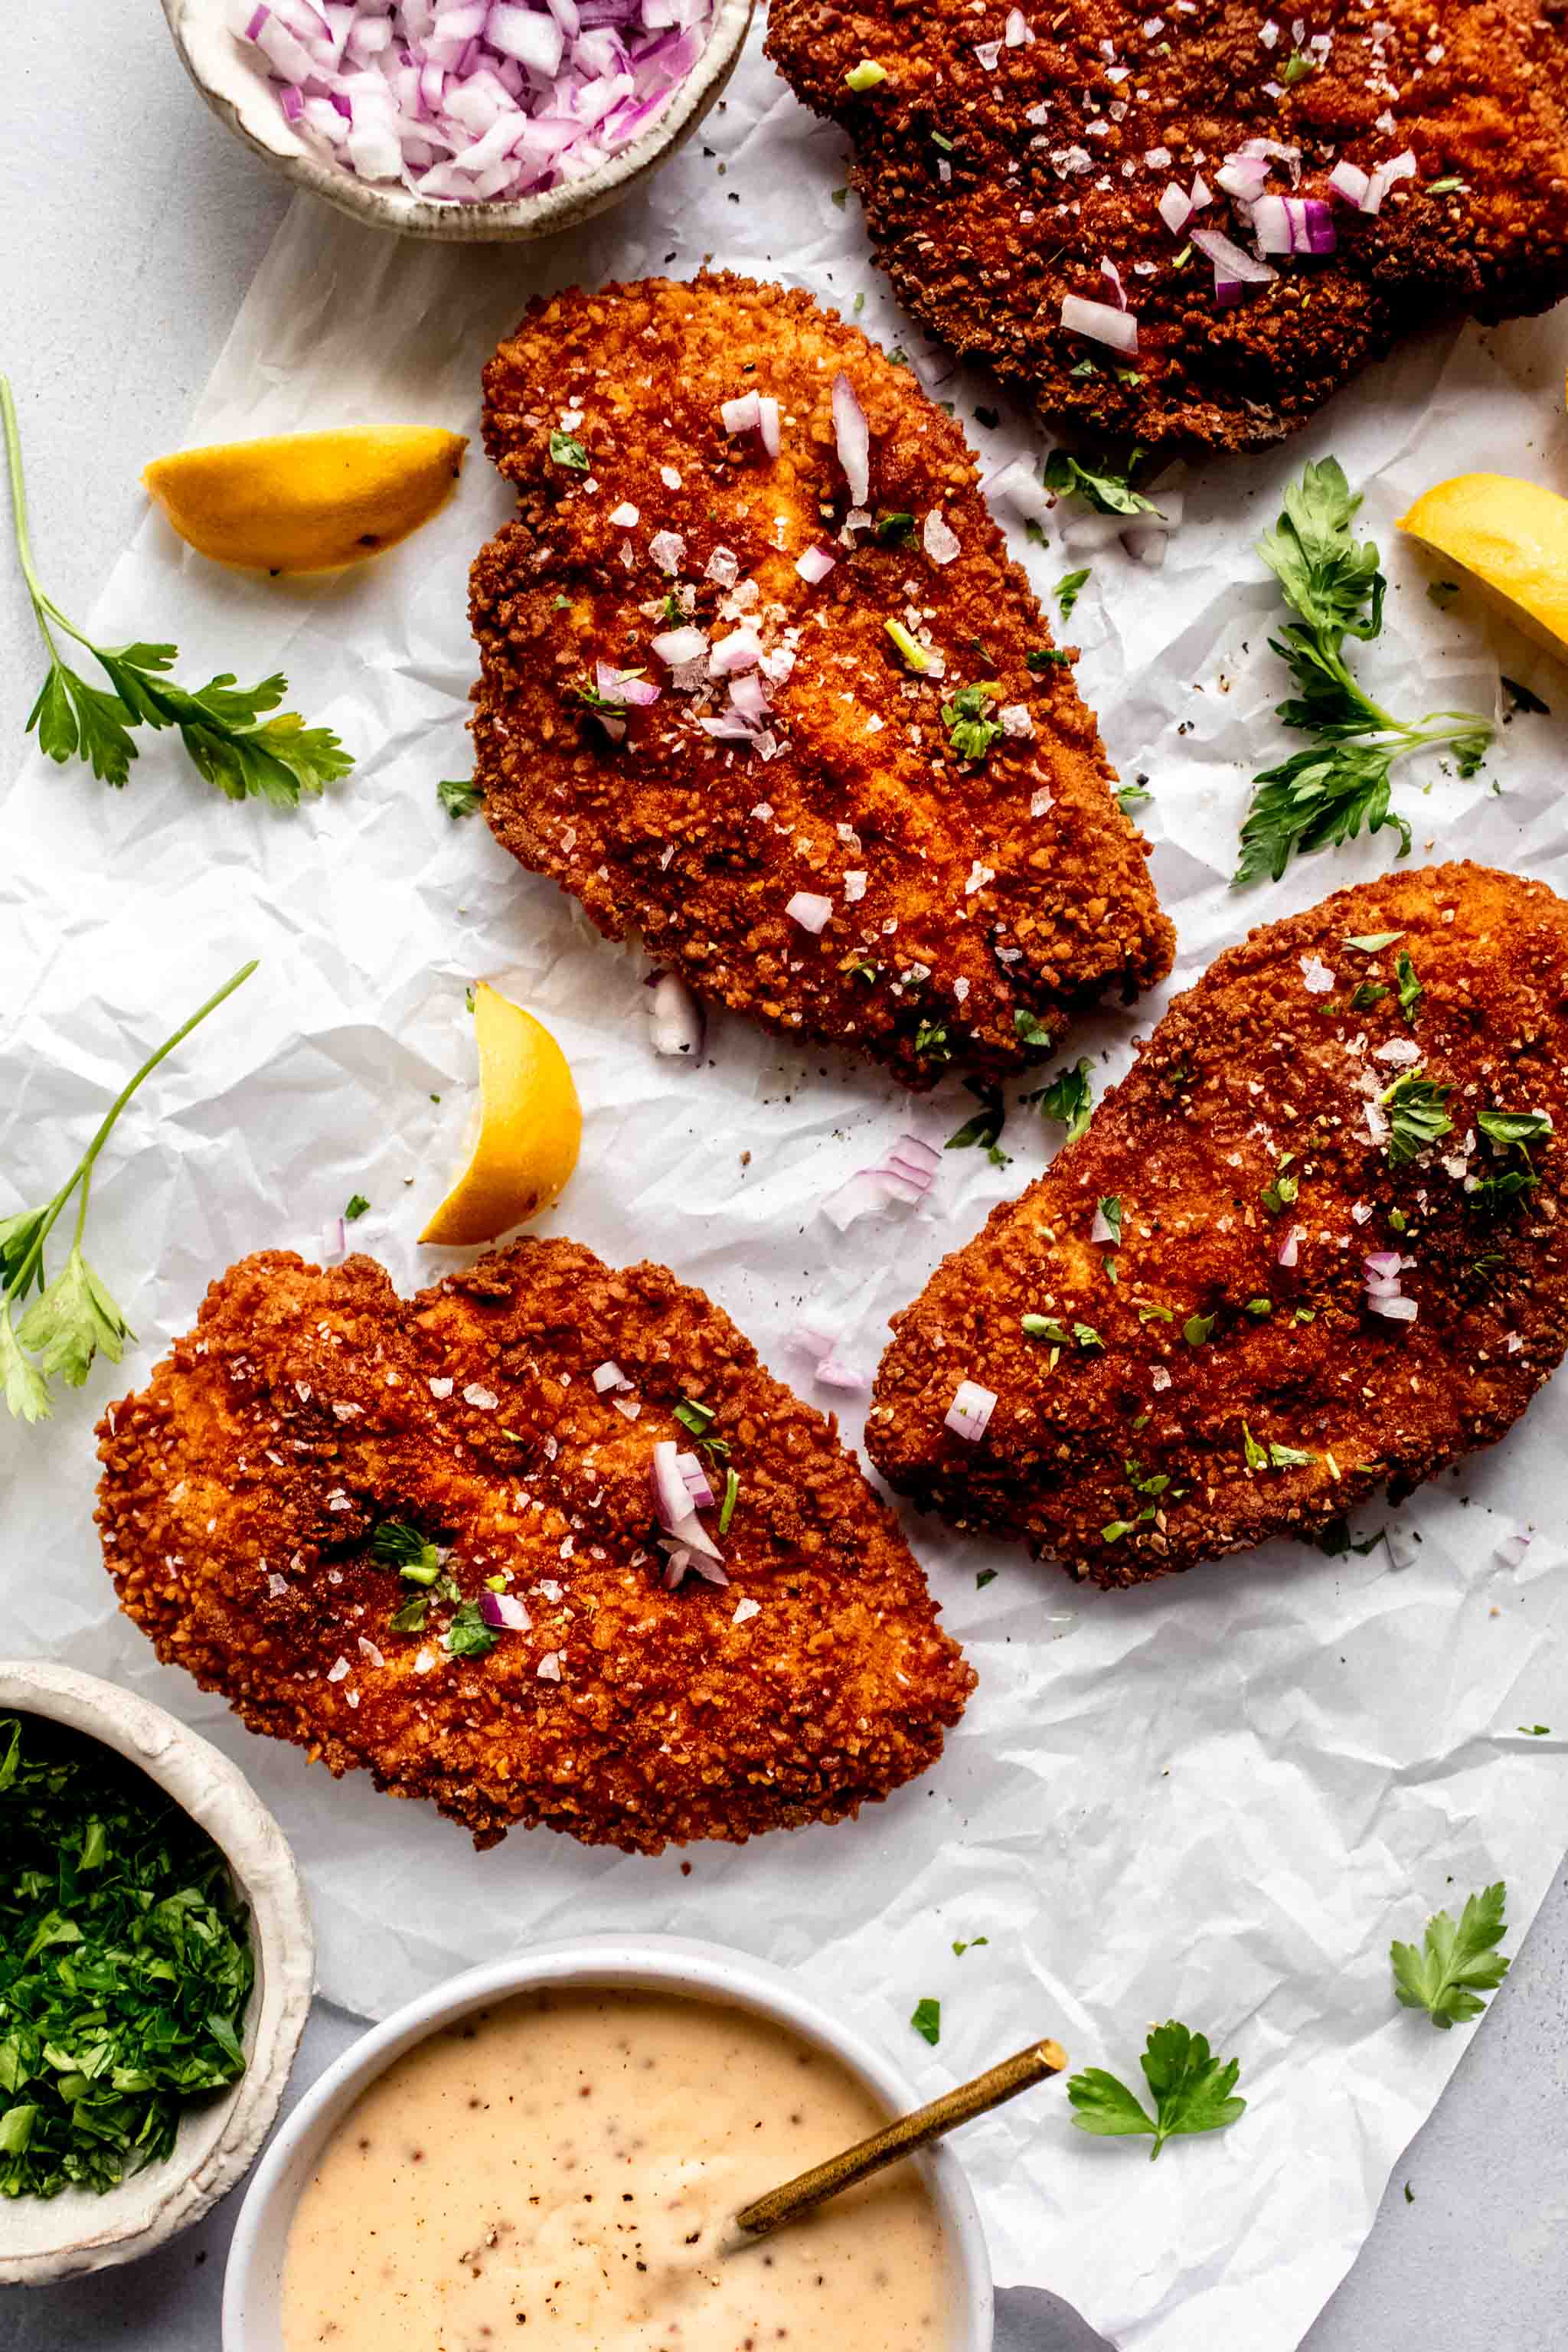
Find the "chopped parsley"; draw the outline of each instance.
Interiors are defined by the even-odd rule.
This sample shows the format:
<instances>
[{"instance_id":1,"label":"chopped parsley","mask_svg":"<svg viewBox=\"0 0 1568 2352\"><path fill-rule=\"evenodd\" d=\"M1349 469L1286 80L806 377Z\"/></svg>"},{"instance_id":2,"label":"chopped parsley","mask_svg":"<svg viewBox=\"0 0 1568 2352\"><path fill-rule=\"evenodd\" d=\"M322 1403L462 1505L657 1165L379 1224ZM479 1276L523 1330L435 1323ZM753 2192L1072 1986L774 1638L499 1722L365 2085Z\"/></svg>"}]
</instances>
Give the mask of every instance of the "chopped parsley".
<instances>
[{"instance_id":1,"label":"chopped parsley","mask_svg":"<svg viewBox=\"0 0 1568 2352\"><path fill-rule=\"evenodd\" d=\"M457 820L473 814L484 804L484 792L471 780L443 780L437 783L437 792L439 803L452 819Z\"/></svg>"},{"instance_id":2,"label":"chopped parsley","mask_svg":"<svg viewBox=\"0 0 1568 2352\"><path fill-rule=\"evenodd\" d=\"M1249 1298L1245 1304L1244 1312L1257 1319L1265 1319L1273 1314L1273 1301L1264 1295Z\"/></svg>"},{"instance_id":3,"label":"chopped parsley","mask_svg":"<svg viewBox=\"0 0 1568 2352\"><path fill-rule=\"evenodd\" d=\"M704 1436L716 1416L714 1409L684 1396L674 1409L674 1418L694 1435L700 1438Z\"/></svg>"},{"instance_id":4,"label":"chopped parsley","mask_svg":"<svg viewBox=\"0 0 1568 2352\"><path fill-rule=\"evenodd\" d=\"M950 746L964 759L984 760L994 740L1003 731L999 723L989 717L989 707L1001 691L994 684L984 682L962 687L942 707L942 720L949 729Z\"/></svg>"},{"instance_id":5,"label":"chopped parsley","mask_svg":"<svg viewBox=\"0 0 1568 2352\"><path fill-rule=\"evenodd\" d=\"M397 1567L402 1580L426 1587L434 1586L442 1570L439 1548L407 1523L389 1519L377 1526L371 1536L369 1547L371 1557L379 1562Z\"/></svg>"},{"instance_id":6,"label":"chopped parsley","mask_svg":"<svg viewBox=\"0 0 1568 2352\"><path fill-rule=\"evenodd\" d=\"M33 1717L0 1717L0 2196L52 2198L66 2189L103 2192L172 2153L184 2105L231 2085L246 2070L240 2033L255 1976L247 1915L220 1850L180 1807L132 1766L98 1743Z\"/></svg>"},{"instance_id":7,"label":"chopped parsley","mask_svg":"<svg viewBox=\"0 0 1568 2352\"><path fill-rule=\"evenodd\" d=\"M1389 1114L1389 1131L1385 1152L1390 1164L1400 1165L1414 1160L1418 1153L1452 1131L1452 1121L1444 1108L1453 1089L1432 1081L1417 1070L1403 1076L1384 1092L1381 1102Z\"/></svg>"},{"instance_id":8,"label":"chopped parsley","mask_svg":"<svg viewBox=\"0 0 1568 2352\"><path fill-rule=\"evenodd\" d=\"M1300 1178L1288 1172L1295 1155L1288 1153L1281 1156L1269 1184L1260 1191L1259 1197L1261 1203L1271 1215L1278 1215L1286 1207L1295 1202L1299 1195Z\"/></svg>"},{"instance_id":9,"label":"chopped parsley","mask_svg":"<svg viewBox=\"0 0 1568 2352\"><path fill-rule=\"evenodd\" d=\"M1121 1519L1113 1519L1103 1526L1100 1530L1101 1539L1109 1544L1119 1541L1135 1531L1135 1523Z\"/></svg>"},{"instance_id":10,"label":"chopped parsley","mask_svg":"<svg viewBox=\"0 0 1568 2352\"><path fill-rule=\"evenodd\" d=\"M1364 980L1356 986L1351 1001L1352 1010L1364 1011L1373 1009L1391 992L1386 985Z\"/></svg>"},{"instance_id":11,"label":"chopped parsley","mask_svg":"<svg viewBox=\"0 0 1568 2352\"><path fill-rule=\"evenodd\" d=\"M721 1535L728 1533L741 1489L741 1484L738 1475L732 1468L726 1468L724 1492L721 1507L718 1527Z\"/></svg>"},{"instance_id":12,"label":"chopped parsley","mask_svg":"<svg viewBox=\"0 0 1568 2352\"><path fill-rule=\"evenodd\" d=\"M994 1569L989 1569L977 1572L976 1577L976 1590L983 1590L992 1581L995 1580L999 1572Z\"/></svg>"},{"instance_id":13,"label":"chopped parsley","mask_svg":"<svg viewBox=\"0 0 1568 2352\"><path fill-rule=\"evenodd\" d=\"M873 528L876 538L885 544L896 544L913 535L915 526L915 519L912 513L903 510L884 510L876 517Z\"/></svg>"},{"instance_id":14,"label":"chopped parsley","mask_svg":"<svg viewBox=\"0 0 1568 2352\"><path fill-rule=\"evenodd\" d=\"M1213 2059L1206 2039L1173 2020L1151 2029L1141 2064L1155 2105L1152 2117L1133 2093L1106 2070L1091 2068L1071 2077L1067 2089L1076 2127L1091 2135L1108 2137L1152 2136L1151 2160L1158 2157L1167 2137L1215 2130L1235 2123L1245 2110L1247 2102L1232 2095L1239 2072L1239 2062Z\"/></svg>"},{"instance_id":15,"label":"chopped parsley","mask_svg":"<svg viewBox=\"0 0 1568 2352\"><path fill-rule=\"evenodd\" d=\"M1134 809L1151 802L1155 795L1145 784L1136 782L1120 786L1114 792L1113 796L1124 815L1130 815Z\"/></svg>"},{"instance_id":16,"label":"chopped parsley","mask_svg":"<svg viewBox=\"0 0 1568 2352\"><path fill-rule=\"evenodd\" d=\"M1156 1321L1169 1323L1174 1320L1173 1311L1167 1307L1150 1301L1138 1301L1137 1307L1140 1322L1144 1325Z\"/></svg>"},{"instance_id":17,"label":"chopped parsley","mask_svg":"<svg viewBox=\"0 0 1568 2352\"><path fill-rule=\"evenodd\" d=\"M1020 1327L1026 1335L1037 1339L1042 1339L1057 1346L1069 1345L1069 1334L1064 1326L1055 1319L1037 1314L1025 1314L1020 1319Z\"/></svg>"},{"instance_id":18,"label":"chopped parsley","mask_svg":"<svg viewBox=\"0 0 1568 2352\"><path fill-rule=\"evenodd\" d=\"M846 85L852 92L862 93L877 87L888 79L886 68L878 62L864 58L844 76Z\"/></svg>"},{"instance_id":19,"label":"chopped parsley","mask_svg":"<svg viewBox=\"0 0 1568 2352\"><path fill-rule=\"evenodd\" d=\"M1249 1469L1282 1469L1309 1465L1318 1458L1310 1452L1272 1441L1261 1444L1254 1438L1247 1423L1243 1420L1242 1428L1246 1463Z\"/></svg>"},{"instance_id":20,"label":"chopped parsley","mask_svg":"<svg viewBox=\"0 0 1568 2352\"><path fill-rule=\"evenodd\" d=\"M1468 184L1456 174L1439 179L1428 184L1426 194L1434 195L1454 193L1468 193Z\"/></svg>"},{"instance_id":21,"label":"chopped parsley","mask_svg":"<svg viewBox=\"0 0 1568 2352\"><path fill-rule=\"evenodd\" d=\"M941 2041L941 2001L926 1996L918 2001L910 2020L912 2029L934 2048Z\"/></svg>"},{"instance_id":22,"label":"chopped parsley","mask_svg":"<svg viewBox=\"0 0 1568 2352\"><path fill-rule=\"evenodd\" d=\"M1098 1213L1110 1230L1111 1240L1119 1245L1121 1239L1121 1202L1118 1196L1106 1196L1098 1201Z\"/></svg>"},{"instance_id":23,"label":"chopped parsley","mask_svg":"<svg viewBox=\"0 0 1568 2352\"><path fill-rule=\"evenodd\" d=\"M983 1948L988 1945L989 1937L981 1936L965 1940L953 1940L952 1947L954 1957L962 1957L968 1949Z\"/></svg>"},{"instance_id":24,"label":"chopped parsley","mask_svg":"<svg viewBox=\"0 0 1568 2352\"><path fill-rule=\"evenodd\" d=\"M1183 1326L1183 1337L1189 1346L1195 1348L1206 1343L1213 1334L1217 1316L1193 1314Z\"/></svg>"},{"instance_id":25,"label":"chopped parsley","mask_svg":"<svg viewBox=\"0 0 1568 2352\"><path fill-rule=\"evenodd\" d=\"M1056 592L1064 621L1070 617L1082 589L1091 576L1090 568L1085 567L1063 576L1057 585Z\"/></svg>"},{"instance_id":26,"label":"chopped parsley","mask_svg":"<svg viewBox=\"0 0 1568 2352\"><path fill-rule=\"evenodd\" d=\"M928 673L931 667L931 656L900 621L889 618L884 624L886 632L896 649L910 669L919 674Z\"/></svg>"},{"instance_id":27,"label":"chopped parsley","mask_svg":"<svg viewBox=\"0 0 1568 2352\"><path fill-rule=\"evenodd\" d=\"M1151 499L1131 487L1131 478L1143 452L1136 446L1131 452L1125 467L1118 469L1109 459L1085 464L1062 448L1052 450L1046 462L1043 477L1045 486L1059 496L1078 496L1101 513L1130 515L1160 511Z\"/></svg>"},{"instance_id":28,"label":"chopped parsley","mask_svg":"<svg viewBox=\"0 0 1568 2352\"><path fill-rule=\"evenodd\" d=\"M1401 1012L1412 1026L1415 1009L1425 992L1415 974L1411 958L1406 951L1402 950L1396 961L1396 977L1398 984L1398 1000Z\"/></svg>"},{"instance_id":29,"label":"chopped parsley","mask_svg":"<svg viewBox=\"0 0 1568 2352\"><path fill-rule=\"evenodd\" d=\"M405 1633L417 1633L423 1631L430 1598L426 1594L418 1594L409 1600L393 1614L389 1622L393 1631Z\"/></svg>"},{"instance_id":30,"label":"chopped parsley","mask_svg":"<svg viewBox=\"0 0 1568 2352\"><path fill-rule=\"evenodd\" d=\"M967 1120L948 1139L944 1150L984 1147L994 1164L1007 1164L1007 1156L999 1150L999 1139L1005 1120L1005 1110L1001 1089L972 1077L964 1082L981 1105L980 1109Z\"/></svg>"},{"instance_id":31,"label":"chopped parsley","mask_svg":"<svg viewBox=\"0 0 1568 2352\"><path fill-rule=\"evenodd\" d=\"M1073 1336L1081 1349L1103 1349L1103 1339L1095 1328L1081 1321L1075 1321L1072 1327Z\"/></svg>"},{"instance_id":32,"label":"chopped parsley","mask_svg":"<svg viewBox=\"0 0 1568 2352\"><path fill-rule=\"evenodd\" d=\"M944 1060L951 1058L952 1048L948 1046L945 1027L921 1021L917 1029L913 1048L917 1054L927 1055Z\"/></svg>"},{"instance_id":33,"label":"chopped parsley","mask_svg":"<svg viewBox=\"0 0 1568 2352\"><path fill-rule=\"evenodd\" d=\"M1055 648L1032 648L1025 654L1026 667L1032 673L1037 674L1054 667L1068 666L1070 656L1064 651Z\"/></svg>"},{"instance_id":34,"label":"chopped parsley","mask_svg":"<svg viewBox=\"0 0 1568 2352\"><path fill-rule=\"evenodd\" d=\"M1313 58L1298 50L1286 60L1280 69L1280 82L1288 88L1311 76L1317 70Z\"/></svg>"},{"instance_id":35,"label":"chopped parsley","mask_svg":"<svg viewBox=\"0 0 1568 2352\"><path fill-rule=\"evenodd\" d=\"M362 1193L354 1192L347 1202L343 1213L346 1222L356 1222L370 1211L371 1203Z\"/></svg>"},{"instance_id":36,"label":"chopped parsley","mask_svg":"<svg viewBox=\"0 0 1568 2352\"><path fill-rule=\"evenodd\" d=\"M500 1632L484 1622L478 1600L466 1600L459 1604L442 1640L442 1646L451 1656L480 1658L488 1654L498 1645Z\"/></svg>"},{"instance_id":37,"label":"chopped parsley","mask_svg":"<svg viewBox=\"0 0 1568 2352\"><path fill-rule=\"evenodd\" d=\"M1517 1150L1521 1166L1512 1165L1480 1181L1475 1187L1475 1195L1492 1206L1533 1190L1540 1182L1527 1146L1550 1136L1553 1130L1548 1115L1536 1112L1506 1112L1491 1107L1478 1113L1477 1125L1489 1139L1507 1151Z\"/></svg>"},{"instance_id":38,"label":"chopped parsley","mask_svg":"<svg viewBox=\"0 0 1568 2352\"><path fill-rule=\"evenodd\" d=\"M1405 934L1402 929L1371 934L1347 936L1342 942L1345 946L1359 952L1375 954L1396 943Z\"/></svg>"},{"instance_id":39,"label":"chopped parsley","mask_svg":"<svg viewBox=\"0 0 1568 2352\"><path fill-rule=\"evenodd\" d=\"M563 430L554 429L549 436L549 454L552 461L568 469L585 473L590 470L590 458L583 444Z\"/></svg>"},{"instance_id":40,"label":"chopped parsley","mask_svg":"<svg viewBox=\"0 0 1568 2352\"><path fill-rule=\"evenodd\" d=\"M1091 1066L1087 1057L1081 1058L1073 1067L1064 1070L1034 1097L1038 1100L1041 1117L1062 1122L1067 1128L1067 1143L1072 1143L1087 1130L1092 1115Z\"/></svg>"},{"instance_id":41,"label":"chopped parsley","mask_svg":"<svg viewBox=\"0 0 1568 2352\"><path fill-rule=\"evenodd\" d=\"M1051 1050L1055 1041L1052 1031L1026 1008L1016 1008L1014 1016L1015 1032L1021 1044L1030 1050L1047 1054Z\"/></svg>"}]
</instances>

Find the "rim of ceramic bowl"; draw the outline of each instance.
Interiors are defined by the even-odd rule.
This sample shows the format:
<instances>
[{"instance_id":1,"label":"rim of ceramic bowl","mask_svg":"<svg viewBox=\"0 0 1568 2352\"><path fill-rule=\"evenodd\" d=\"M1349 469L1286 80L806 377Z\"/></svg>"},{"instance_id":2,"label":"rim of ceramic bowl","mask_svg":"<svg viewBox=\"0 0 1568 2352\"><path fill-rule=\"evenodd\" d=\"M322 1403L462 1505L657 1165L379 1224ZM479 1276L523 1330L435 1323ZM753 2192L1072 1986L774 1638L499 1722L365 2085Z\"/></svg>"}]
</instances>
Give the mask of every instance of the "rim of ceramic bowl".
<instances>
[{"instance_id":1,"label":"rim of ceramic bowl","mask_svg":"<svg viewBox=\"0 0 1568 2352\"><path fill-rule=\"evenodd\" d=\"M447 243L527 241L569 228L617 203L689 138L724 89L742 50L757 0L718 0L705 47L663 110L637 139L580 180L520 198L468 205L440 203L360 180L347 169L325 163L296 138L283 120L267 75L234 43L234 88L215 83L192 48L189 26L199 23L205 35L211 25L217 0L163 0L163 8L177 54L195 86L214 112L257 153L289 178L362 222L404 235Z\"/></svg>"},{"instance_id":2,"label":"rim of ceramic bowl","mask_svg":"<svg viewBox=\"0 0 1568 2352\"><path fill-rule=\"evenodd\" d=\"M47 1660L0 1660L0 1711L44 1717L86 1735L123 1757L173 1798L219 1847L249 1908L257 1978L244 2028L247 2069L227 2096L186 2106L171 2157L102 2193L68 2189L50 2200L18 2199L7 2204L0 2258L0 2284L39 2284L138 2258L196 2222L247 2171L277 2115L309 2010L314 1978L314 1937L300 1874L280 1830L235 1764L164 1709L110 1683Z\"/></svg>"},{"instance_id":3,"label":"rim of ceramic bowl","mask_svg":"<svg viewBox=\"0 0 1568 2352\"><path fill-rule=\"evenodd\" d=\"M443 2025L497 1998L562 1983L664 1990L708 1996L779 2021L840 2062L896 2114L921 2102L900 2065L773 1964L717 1944L666 1936L605 1935L552 1941L463 1973L405 2006L353 2044L305 2094L277 2137L247 2189L229 2252L223 2299L222 2352L281 2352L280 2289L289 2230L307 2179L327 2140L358 2096L401 2055ZM953 2352L992 2352L994 2295L986 2240L972 2190L952 2146L943 2141L917 2157L952 2250L954 2282Z\"/></svg>"}]
</instances>

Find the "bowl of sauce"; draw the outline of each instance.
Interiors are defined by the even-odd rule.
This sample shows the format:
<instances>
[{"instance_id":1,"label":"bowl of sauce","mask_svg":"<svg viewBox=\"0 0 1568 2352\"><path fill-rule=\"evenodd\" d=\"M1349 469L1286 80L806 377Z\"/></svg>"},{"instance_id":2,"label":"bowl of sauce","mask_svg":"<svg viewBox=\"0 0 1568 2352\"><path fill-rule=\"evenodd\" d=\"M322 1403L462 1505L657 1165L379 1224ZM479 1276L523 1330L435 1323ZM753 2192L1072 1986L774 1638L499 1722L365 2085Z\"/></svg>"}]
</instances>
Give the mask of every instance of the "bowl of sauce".
<instances>
[{"instance_id":1,"label":"bowl of sauce","mask_svg":"<svg viewBox=\"0 0 1568 2352\"><path fill-rule=\"evenodd\" d=\"M721 1948L670 1938L595 1938L550 1947L463 1975L373 2030L311 2088L276 2140L247 2190L225 2279L223 2352L374 2352L413 2342L470 2352L991 2352L993 2293L982 2227L958 2161L946 2145L891 2167L765 2239L731 2249L727 2227L739 2208L921 2102L896 2066L776 1969Z\"/></svg>"}]
</instances>

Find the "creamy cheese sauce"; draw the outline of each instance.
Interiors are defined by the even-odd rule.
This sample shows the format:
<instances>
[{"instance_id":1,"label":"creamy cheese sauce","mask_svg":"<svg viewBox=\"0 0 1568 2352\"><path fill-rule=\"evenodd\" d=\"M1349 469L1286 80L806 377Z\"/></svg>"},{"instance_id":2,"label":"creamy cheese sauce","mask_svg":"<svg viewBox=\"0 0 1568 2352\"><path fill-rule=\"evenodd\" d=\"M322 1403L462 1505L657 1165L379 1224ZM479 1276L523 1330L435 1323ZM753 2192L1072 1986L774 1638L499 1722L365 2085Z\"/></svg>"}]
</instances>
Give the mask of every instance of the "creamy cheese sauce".
<instances>
[{"instance_id":1,"label":"creamy cheese sauce","mask_svg":"<svg viewBox=\"0 0 1568 2352\"><path fill-rule=\"evenodd\" d=\"M889 2118L878 2101L834 2061L782 2027L742 2011L679 1996L609 1989L528 1993L475 2012L406 2053L365 2091L328 2143L291 2223L283 2277L284 2352L950 2352L957 2334L950 2261L936 2208L915 2167L900 2163L769 2239L719 2258L718 2243L740 2206L874 2130Z\"/></svg>"}]
</instances>

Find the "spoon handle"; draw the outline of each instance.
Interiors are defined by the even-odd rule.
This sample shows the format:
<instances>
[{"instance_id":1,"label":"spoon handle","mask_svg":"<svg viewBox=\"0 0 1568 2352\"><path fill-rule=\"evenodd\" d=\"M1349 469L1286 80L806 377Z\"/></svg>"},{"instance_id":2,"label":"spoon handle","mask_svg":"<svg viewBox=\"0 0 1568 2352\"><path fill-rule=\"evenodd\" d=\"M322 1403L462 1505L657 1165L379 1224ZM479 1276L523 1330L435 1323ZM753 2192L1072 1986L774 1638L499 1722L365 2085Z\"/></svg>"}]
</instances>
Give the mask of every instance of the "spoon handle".
<instances>
[{"instance_id":1,"label":"spoon handle","mask_svg":"<svg viewBox=\"0 0 1568 2352\"><path fill-rule=\"evenodd\" d=\"M797 2219L846 2189L1065 2069L1068 2060L1059 2045L1048 2038L1035 2043L923 2107L898 2118L870 2137L760 2197L736 2214L732 2226L743 2242L758 2239Z\"/></svg>"}]
</instances>

